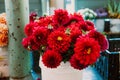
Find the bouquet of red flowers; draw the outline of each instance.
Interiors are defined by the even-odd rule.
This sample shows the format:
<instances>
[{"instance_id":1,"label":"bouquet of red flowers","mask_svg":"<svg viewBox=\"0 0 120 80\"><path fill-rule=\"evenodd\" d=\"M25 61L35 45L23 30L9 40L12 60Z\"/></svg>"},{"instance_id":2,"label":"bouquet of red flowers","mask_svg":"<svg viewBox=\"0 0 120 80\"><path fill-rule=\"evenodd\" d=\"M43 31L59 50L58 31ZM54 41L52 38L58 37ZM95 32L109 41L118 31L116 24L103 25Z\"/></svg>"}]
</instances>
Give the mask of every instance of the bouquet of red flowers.
<instances>
[{"instance_id":1,"label":"bouquet of red flowers","mask_svg":"<svg viewBox=\"0 0 120 80\"><path fill-rule=\"evenodd\" d=\"M94 24L90 21L84 20L80 13L77 13L69 14L66 10L60 9L56 10L55 10L53 15L45 16L35 19L26 25L24 29L26 36L27 37L23 38L22 45L28 50L36 50L41 51L42 59L43 64L49 68L55 68L59 66L62 61L65 62L69 61L72 67L80 70L86 67L95 63L96 61L100 56L100 52L106 50L108 47L108 42L105 36L96 30Z\"/></svg>"}]
</instances>

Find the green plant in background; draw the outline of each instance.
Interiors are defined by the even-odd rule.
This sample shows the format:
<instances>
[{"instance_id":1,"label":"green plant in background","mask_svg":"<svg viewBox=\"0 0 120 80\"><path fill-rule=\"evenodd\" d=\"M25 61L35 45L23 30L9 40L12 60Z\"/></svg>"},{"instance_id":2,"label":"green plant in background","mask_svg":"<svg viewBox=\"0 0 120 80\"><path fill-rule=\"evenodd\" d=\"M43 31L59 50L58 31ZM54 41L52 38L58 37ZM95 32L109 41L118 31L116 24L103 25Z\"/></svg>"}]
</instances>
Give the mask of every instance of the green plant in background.
<instances>
[{"instance_id":1,"label":"green plant in background","mask_svg":"<svg viewBox=\"0 0 120 80\"><path fill-rule=\"evenodd\" d=\"M108 0L107 8L108 12L108 16L111 18L120 18L120 12L119 5L119 1L112 0Z\"/></svg>"}]
</instances>

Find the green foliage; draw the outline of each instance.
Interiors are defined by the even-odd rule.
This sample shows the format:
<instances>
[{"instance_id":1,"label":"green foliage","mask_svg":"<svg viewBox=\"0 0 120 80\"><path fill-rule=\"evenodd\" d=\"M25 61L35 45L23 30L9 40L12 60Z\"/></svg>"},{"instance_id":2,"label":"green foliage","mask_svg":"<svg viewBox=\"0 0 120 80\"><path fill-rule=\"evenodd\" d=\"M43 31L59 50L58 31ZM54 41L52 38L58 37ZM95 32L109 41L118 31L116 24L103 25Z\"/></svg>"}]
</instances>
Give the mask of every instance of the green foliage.
<instances>
[{"instance_id":1,"label":"green foliage","mask_svg":"<svg viewBox=\"0 0 120 80\"><path fill-rule=\"evenodd\" d=\"M120 6L119 2L118 2L114 0L108 0L107 8L110 13L120 13L119 4Z\"/></svg>"},{"instance_id":2,"label":"green foliage","mask_svg":"<svg viewBox=\"0 0 120 80\"><path fill-rule=\"evenodd\" d=\"M74 53L74 44L70 44L72 45L69 49L69 50L62 54L61 54L63 58L63 60L61 60L65 63L70 60L71 57Z\"/></svg>"}]
</instances>

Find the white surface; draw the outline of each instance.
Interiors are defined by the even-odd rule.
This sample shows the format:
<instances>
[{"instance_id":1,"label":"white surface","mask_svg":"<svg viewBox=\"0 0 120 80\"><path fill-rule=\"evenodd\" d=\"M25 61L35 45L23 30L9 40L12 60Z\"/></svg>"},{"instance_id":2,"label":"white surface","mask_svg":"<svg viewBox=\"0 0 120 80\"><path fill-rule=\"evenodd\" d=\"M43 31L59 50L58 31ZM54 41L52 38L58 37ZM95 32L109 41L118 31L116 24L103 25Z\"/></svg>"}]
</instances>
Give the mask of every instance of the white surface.
<instances>
[{"instance_id":1,"label":"white surface","mask_svg":"<svg viewBox=\"0 0 120 80\"><path fill-rule=\"evenodd\" d=\"M96 31L103 32L104 28L104 19L96 19L94 23L95 24L95 28L98 30Z\"/></svg>"},{"instance_id":2,"label":"white surface","mask_svg":"<svg viewBox=\"0 0 120 80\"><path fill-rule=\"evenodd\" d=\"M65 63L61 63L61 64L58 68L52 69L45 67L41 61L40 62L40 66L42 70L42 80L81 80L82 78L83 71L81 70L82 71L74 69L70 66L70 64L69 63L63 64Z\"/></svg>"}]
</instances>

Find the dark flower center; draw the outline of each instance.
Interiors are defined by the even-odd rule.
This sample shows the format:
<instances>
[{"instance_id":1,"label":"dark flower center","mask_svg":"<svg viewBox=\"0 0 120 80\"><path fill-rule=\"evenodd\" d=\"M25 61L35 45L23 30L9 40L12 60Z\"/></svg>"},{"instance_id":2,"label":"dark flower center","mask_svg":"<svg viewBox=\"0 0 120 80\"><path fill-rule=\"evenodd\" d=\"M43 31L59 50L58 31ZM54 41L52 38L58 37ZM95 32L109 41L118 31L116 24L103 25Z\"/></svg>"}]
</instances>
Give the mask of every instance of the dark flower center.
<instances>
[{"instance_id":1,"label":"dark flower center","mask_svg":"<svg viewBox=\"0 0 120 80\"><path fill-rule=\"evenodd\" d=\"M55 60L52 56L49 61L50 64L53 65L55 64Z\"/></svg>"}]
</instances>

